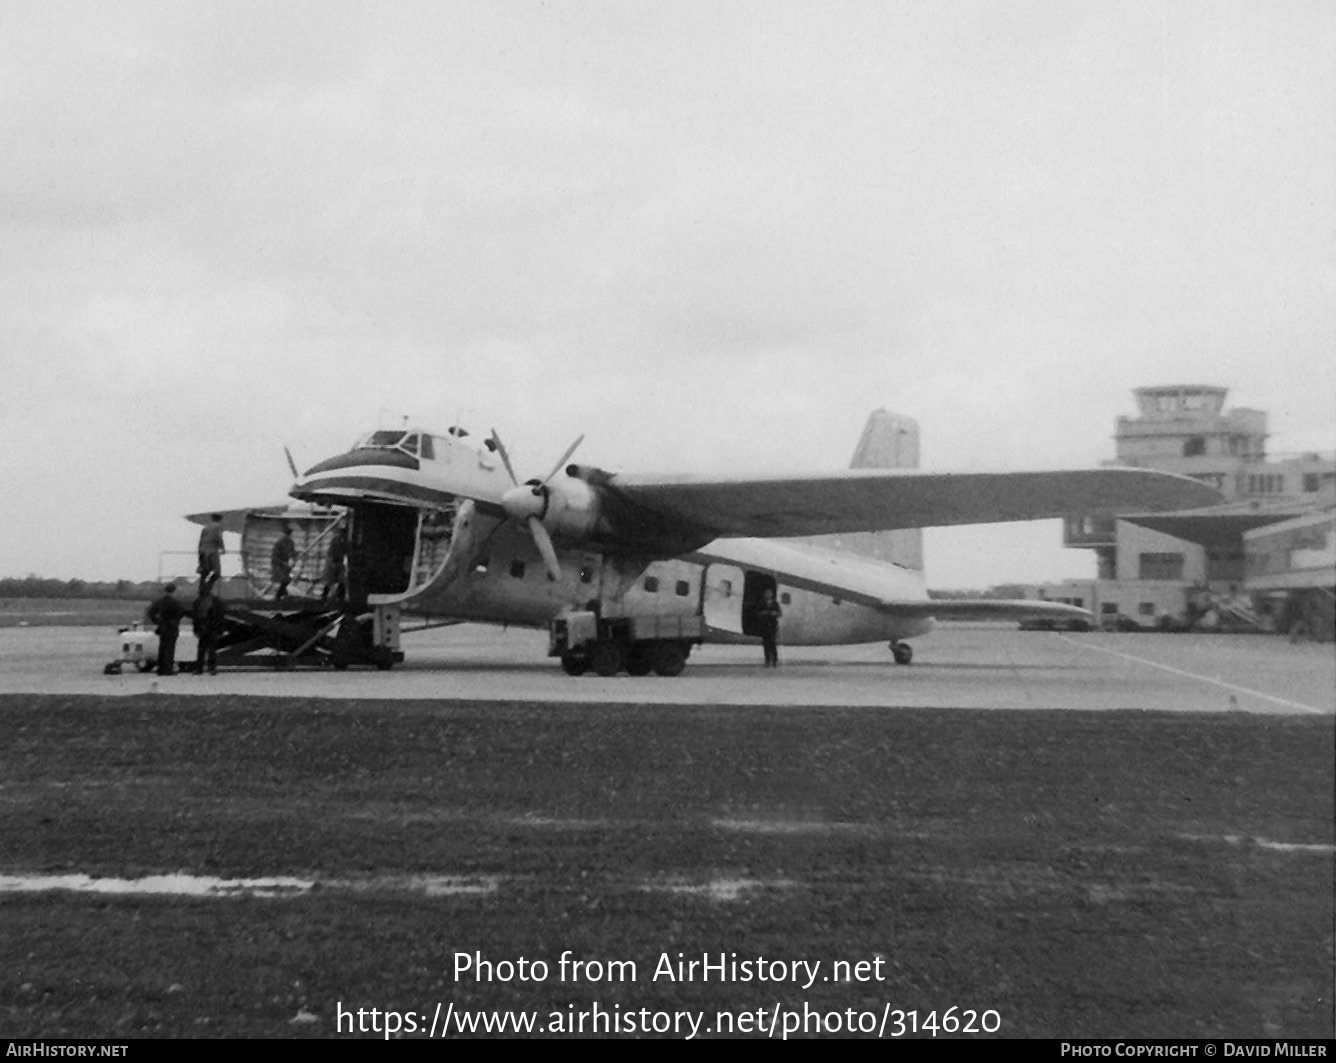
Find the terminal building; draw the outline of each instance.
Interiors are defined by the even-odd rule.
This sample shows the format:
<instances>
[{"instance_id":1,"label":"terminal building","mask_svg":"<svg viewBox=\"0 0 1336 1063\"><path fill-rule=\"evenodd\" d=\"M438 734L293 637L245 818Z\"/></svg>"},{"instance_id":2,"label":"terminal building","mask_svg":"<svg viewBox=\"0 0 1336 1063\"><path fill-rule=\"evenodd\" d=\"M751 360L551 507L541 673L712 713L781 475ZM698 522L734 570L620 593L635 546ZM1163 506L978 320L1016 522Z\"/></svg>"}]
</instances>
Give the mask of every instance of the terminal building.
<instances>
[{"instance_id":1,"label":"terminal building","mask_svg":"<svg viewBox=\"0 0 1336 1063\"><path fill-rule=\"evenodd\" d=\"M1336 569L1331 561L1315 563L1321 552L1301 546L1293 565L1263 529L1294 526L1303 542L1316 541L1336 520L1336 453L1268 454L1266 412L1247 408L1225 409L1228 388L1203 385L1171 385L1135 389L1139 414L1116 419L1114 460L1106 464L1149 468L1191 476L1220 490L1225 502L1205 509L1155 514L1123 514L1115 518L1069 517L1064 523L1064 546L1095 553L1096 579L1030 588L1027 592L1089 608L1105 626L1164 628L1211 625L1284 629L1311 612L1325 601L1328 615Z\"/></svg>"}]
</instances>

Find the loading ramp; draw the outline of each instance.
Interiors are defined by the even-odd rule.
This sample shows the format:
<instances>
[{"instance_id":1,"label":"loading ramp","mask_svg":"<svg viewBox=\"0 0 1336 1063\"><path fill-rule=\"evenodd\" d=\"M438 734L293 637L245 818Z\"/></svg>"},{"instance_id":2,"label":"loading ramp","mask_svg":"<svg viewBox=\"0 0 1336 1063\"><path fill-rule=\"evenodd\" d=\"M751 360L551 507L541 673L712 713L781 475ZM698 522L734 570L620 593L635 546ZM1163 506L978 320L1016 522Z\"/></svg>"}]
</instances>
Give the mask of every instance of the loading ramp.
<instances>
[{"instance_id":1,"label":"loading ramp","mask_svg":"<svg viewBox=\"0 0 1336 1063\"><path fill-rule=\"evenodd\" d=\"M299 667L332 667L340 671L354 665L388 669L403 660L403 652L378 640L376 614L349 608L345 603L296 598L272 599L226 599L222 633L216 644L218 666L223 667L253 666L284 669Z\"/></svg>"}]
</instances>

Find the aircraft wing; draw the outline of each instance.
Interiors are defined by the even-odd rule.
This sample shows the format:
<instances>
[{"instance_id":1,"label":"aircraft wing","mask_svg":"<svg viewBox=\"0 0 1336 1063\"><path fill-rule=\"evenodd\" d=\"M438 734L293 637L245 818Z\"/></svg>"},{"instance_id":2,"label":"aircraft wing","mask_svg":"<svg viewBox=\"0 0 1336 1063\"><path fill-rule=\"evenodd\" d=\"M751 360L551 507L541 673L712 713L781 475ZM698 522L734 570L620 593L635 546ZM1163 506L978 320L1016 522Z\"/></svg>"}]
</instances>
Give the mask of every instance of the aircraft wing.
<instances>
[{"instance_id":1,"label":"aircraft wing","mask_svg":"<svg viewBox=\"0 0 1336 1063\"><path fill-rule=\"evenodd\" d=\"M825 534L1044 519L1075 515L1097 515L1195 508L1219 503L1223 497L1214 488L1178 474L1120 467L1089 470L987 473L943 473L912 470L849 470L837 474L724 478L612 474L605 480L608 489L626 503L716 537L801 537Z\"/></svg>"}]
</instances>

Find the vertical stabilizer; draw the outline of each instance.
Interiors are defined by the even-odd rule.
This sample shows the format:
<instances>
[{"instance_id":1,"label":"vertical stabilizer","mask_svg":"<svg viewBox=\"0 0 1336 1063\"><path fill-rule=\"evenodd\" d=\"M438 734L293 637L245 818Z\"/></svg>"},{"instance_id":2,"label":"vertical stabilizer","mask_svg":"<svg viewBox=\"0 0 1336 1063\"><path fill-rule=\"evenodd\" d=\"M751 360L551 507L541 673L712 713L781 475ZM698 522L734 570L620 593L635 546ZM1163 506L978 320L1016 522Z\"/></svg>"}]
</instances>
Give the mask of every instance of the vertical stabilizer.
<instances>
[{"instance_id":1,"label":"vertical stabilizer","mask_svg":"<svg viewBox=\"0 0 1336 1063\"><path fill-rule=\"evenodd\" d=\"M915 469L919 467L919 426L912 418L878 409L870 414L849 466L854 469ZM810 537L802 541L854 554L871 557L917 571L923 571L922 531L918 529L899 530Z\"/></svg>"}]
</instances>

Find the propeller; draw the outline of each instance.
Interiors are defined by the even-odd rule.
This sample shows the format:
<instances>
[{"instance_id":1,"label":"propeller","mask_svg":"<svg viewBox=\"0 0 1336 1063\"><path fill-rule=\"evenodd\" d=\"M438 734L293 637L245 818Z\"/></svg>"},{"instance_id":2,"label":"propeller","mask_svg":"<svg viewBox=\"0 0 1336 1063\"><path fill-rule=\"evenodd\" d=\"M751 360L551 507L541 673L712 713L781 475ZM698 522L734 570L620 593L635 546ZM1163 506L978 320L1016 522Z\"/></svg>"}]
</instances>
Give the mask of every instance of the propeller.
<instances>
[{"instance_id":1,"label":"propeller","mask_svg":"<svg viewBox=\"0 0 1336 1063\"><path fill-rule=\"evenodd\" d=\"M291 451L285 444L283 450L289 467L294 480L299 479L299 473Z\"/></svg>"},{"instance_id":2,"label":"propeller","mask_svg":"<svg viewBox=\"0 0 1336 1063\"><path fill-rule=\"evenodd\" d=\"M562 573L549 532L542 522L551 508L552 492L548 482L561 470L584 439L583 433L569 446L544 479L540 480L536 478L520 483L503 443L493 427L491 437L514 486L503 494L500 503L508 517L526 525L543 560L550 581L557 581Z\"/></svg>"}]
</instances>

